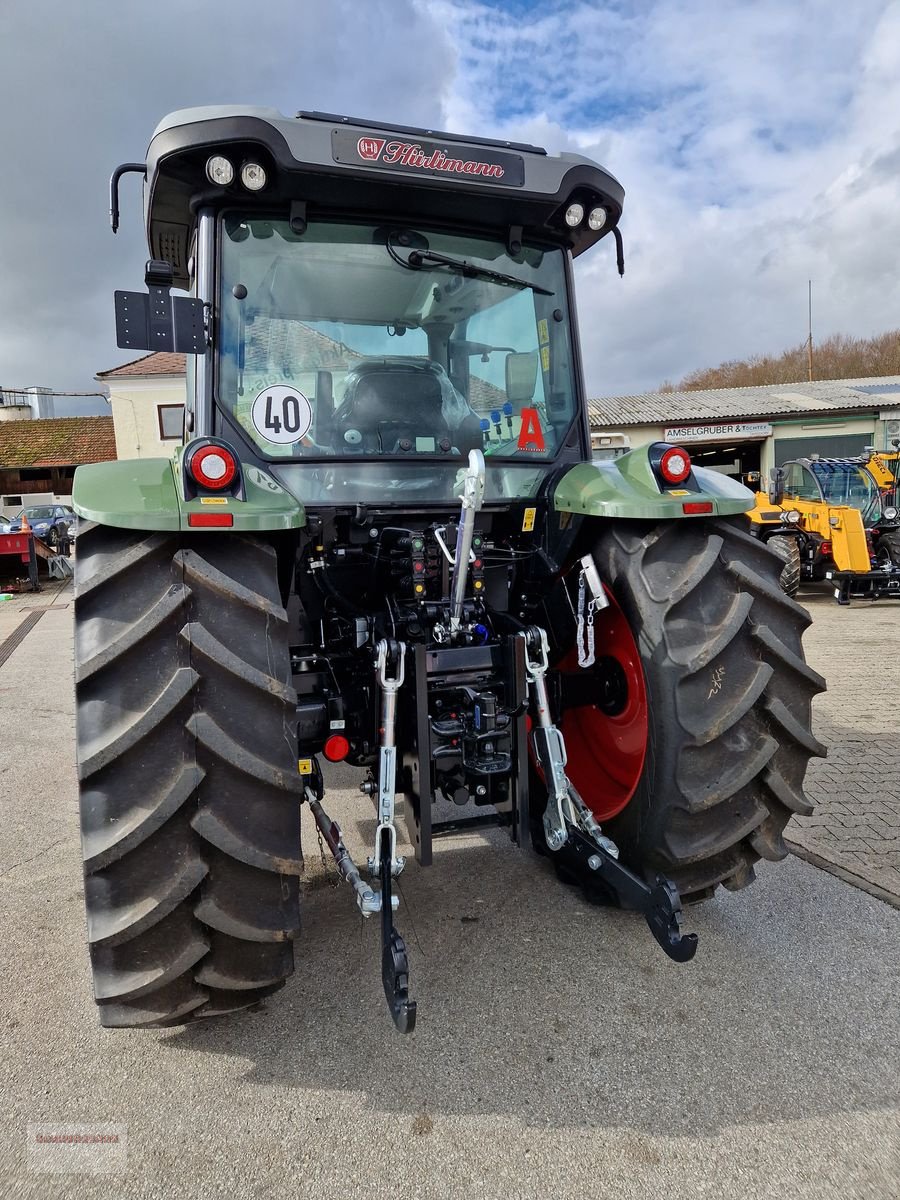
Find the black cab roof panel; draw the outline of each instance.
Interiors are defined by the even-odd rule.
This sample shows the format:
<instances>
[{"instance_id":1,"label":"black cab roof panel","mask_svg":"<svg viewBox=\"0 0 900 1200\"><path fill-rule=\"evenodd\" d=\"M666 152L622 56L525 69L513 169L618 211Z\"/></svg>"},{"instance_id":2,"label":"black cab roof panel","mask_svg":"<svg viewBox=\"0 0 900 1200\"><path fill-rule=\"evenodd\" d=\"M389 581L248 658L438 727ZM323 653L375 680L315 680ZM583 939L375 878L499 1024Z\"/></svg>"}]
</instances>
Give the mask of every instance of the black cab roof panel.
<instances>
[{"instance_id":1,"label":"black cab roof panel","mask_svg":"<svg viewBox=\"0 0 900 1200\"><path fill-rule=\"evenodd\" d=\"M317 210L378 214L413 221L432 220L464 227L509 230L521 227L523 239L550 238L580 254L616 226L623 210L624 190L615 178L587 157L568 153L549 155L541 148L495 139L472 137L313 112L288 117L269 107L210 106L176 111L163 119L153 134L147 157L146 219L151 255L173 262L176 286L186 286L189 239L199 205L285 210L293 200L305 201L313 218ZM604 207L608 216L601 230L590 230L585 219L576 229L567 228L561 216L571 202ZM235 181L225 189L209 185L204 164L212 153L234 157ZM251 194L239 184L241 163L259 157L268 177L266 189Z\"/></svg>"}]
</instances>

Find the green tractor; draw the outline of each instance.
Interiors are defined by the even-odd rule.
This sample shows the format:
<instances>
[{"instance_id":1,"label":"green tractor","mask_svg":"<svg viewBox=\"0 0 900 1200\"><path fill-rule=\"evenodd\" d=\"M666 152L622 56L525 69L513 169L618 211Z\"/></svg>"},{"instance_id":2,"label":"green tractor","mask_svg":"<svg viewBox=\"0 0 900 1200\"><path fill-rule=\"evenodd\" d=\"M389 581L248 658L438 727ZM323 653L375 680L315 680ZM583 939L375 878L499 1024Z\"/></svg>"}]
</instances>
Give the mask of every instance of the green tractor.
<instances>
[{"instance_id":1,"label":"green tractor","mask_svg":"<svg viewBox=\"0 0 900 1200\"><path fill-rule=\"evenodd\" d=\"M292 971L300 921L301 811L305 805L360 911L381 926L381 974L391 1017L402 1032L415 1026L406 947L397 926L398 798L419 866L430 866L435 837L494 822L593 897L637 911L671 959L691 959L697 938L682 931L682 904L750 883L756 860L784 858L783 829L793 814L810 812L802 785L809 756L824 752L810 730L811 699L824 683L805 663L800 641L809 616L779 589L780 560L747 531L751 493L721 474L693 468L686 450L662 443L592 463L573 291L573 260L609 234L622 273L622 186L591 160L529 146L303 112L291 119L269 109L203 108L174 113L155 130L145 162L123 164L111 179L112 228L118 226L120 177L142 174L149 253L145 292L115 293L119 346L187 354L186 438L173 459L140 459L79 468L72 501L80 517L76 582L77 733L88 933L95 996L104 1026L166 1026L245 1009L279 988ZM355 863L325 805L335 763L359 769L362 804L374 804L377 826L367 861Z\"/></svg>"}]
</instances>

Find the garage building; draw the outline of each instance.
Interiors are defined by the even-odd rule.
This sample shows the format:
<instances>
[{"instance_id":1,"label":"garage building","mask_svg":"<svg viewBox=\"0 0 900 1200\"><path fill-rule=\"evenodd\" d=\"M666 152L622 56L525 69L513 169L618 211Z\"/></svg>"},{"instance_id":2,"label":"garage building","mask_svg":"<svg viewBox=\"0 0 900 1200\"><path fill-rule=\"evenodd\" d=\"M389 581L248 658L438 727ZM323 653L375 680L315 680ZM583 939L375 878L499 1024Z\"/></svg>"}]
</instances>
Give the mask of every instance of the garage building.
<instances>
[{"instance_id":1,"label":"garage building","mask_svg":"<svg viewBox=\"0 0 900 1200\"><path fill-rule=\"evenodd\" d=\"M663 393L590 399L588 407L594 445L602 453L610 453L623 444L633 448L659 440L685 445L695 463L735 477L752 487L767 478L769 469L791 459L817 454L823 457L844 457L862 453L867 446L890 450L892 438L900 438L900 376L890 377Z\"/></svg>"}]
</instances>

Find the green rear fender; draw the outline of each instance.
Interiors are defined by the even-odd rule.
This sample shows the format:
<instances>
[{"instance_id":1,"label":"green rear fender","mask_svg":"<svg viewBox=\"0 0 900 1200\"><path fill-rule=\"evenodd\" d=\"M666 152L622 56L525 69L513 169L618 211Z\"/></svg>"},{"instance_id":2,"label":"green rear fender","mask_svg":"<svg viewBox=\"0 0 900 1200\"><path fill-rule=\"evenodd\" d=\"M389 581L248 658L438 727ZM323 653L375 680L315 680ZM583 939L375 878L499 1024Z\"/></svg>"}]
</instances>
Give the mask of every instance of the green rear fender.
<instances>
[{"instance_id":1,"label":"green rear fender","mask_svg":"<svg viewBox=\"0 0 900 1200\"><path fill-rule=\"evenodd\" d=\"M675 486L661 491L649 461L649 447L640 447L614 459L577 464L566 472L553 490L552 501L555 510L599 517L660 520L715 515L730 515L747 512L754 506L754 494L738 482L716 471L693 467L693 477L700 491ZM712 509L702 513L684 512L684 505L710 501Z\"/></svg>"},{"instance_id":2,"label":"green rear fender","mask_svg":"<svg viewBox=\"0 0 900 1200\"><path fill-rule=\"evenodd\" d=\"M185 530L189 528L190 513L232 513L234 522L230 527L214 528L208 532L252 531L257 532L300 528L306 525L305 508L267 473L253 466L243 465L245 500L228 496L204 502L199 498L185 500L182 487L179 449L174 460L163 458L122 460L78 467L74 477L72 505L79 516L108 526L149 530Z\"/></svg>"}]
</instances>

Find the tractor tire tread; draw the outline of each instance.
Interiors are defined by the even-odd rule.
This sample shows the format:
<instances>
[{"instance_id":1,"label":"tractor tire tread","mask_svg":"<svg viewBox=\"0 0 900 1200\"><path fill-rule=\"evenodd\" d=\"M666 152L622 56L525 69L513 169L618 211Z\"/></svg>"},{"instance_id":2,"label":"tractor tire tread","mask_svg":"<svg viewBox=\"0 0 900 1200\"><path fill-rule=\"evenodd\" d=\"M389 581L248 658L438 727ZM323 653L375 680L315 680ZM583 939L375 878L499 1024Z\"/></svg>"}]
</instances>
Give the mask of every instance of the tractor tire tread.
<instances>
[{"instance_id":1,"label":"tractor tire tread","mask_svg":"<svg viewBox=\"0 0 900 1200\"><path fill-rule=\"evenodd\" d=\"M153 533L82 523L76 569L76 696L86 908L95 997L103 1026L170 1026L253 1006L283 985L293 966L293 940L299 931L300 787L296 771L295 695L273 548L255 537Z\"/></svg>"},{"instance_id":2,"label":"tractor tire tread","mask_svg":"<svg viewBox=\"0 0 900 1200\"><path fill-rule=\"evenodd\" d=\"M807 612L778 586L783 562L735 519L716 518L699 522L612 523L603 530L592 551L601 573L629 620L644 663L651 715L651 749L636 794L622 812L604 823L604 831L619 844L624 860L649 875L659 870L673 879L688 902L710 896L720 883L733 891L752 882L755 861L783 857L782 831L793 813L811 811L801 786L809 757L826 753L811 731L811 701L825 683L804 661L800 637L810 621Z\"/></svg>"}]
</instances>

